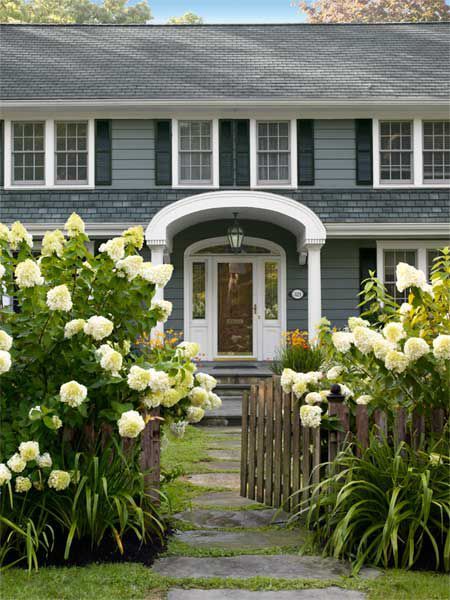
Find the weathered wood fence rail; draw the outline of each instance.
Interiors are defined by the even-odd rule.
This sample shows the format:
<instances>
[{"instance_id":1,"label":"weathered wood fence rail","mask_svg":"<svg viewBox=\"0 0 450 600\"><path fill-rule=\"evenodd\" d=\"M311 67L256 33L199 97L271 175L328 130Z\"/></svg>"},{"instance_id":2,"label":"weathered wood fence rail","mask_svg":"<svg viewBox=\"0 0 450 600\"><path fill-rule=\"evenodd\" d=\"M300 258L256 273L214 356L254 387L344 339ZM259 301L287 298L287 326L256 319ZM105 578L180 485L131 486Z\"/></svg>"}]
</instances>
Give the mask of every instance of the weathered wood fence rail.
<instances>
[{"instance_id":1,"label":"weathered wood fence rail","mask_svg":"<svg viewBox=\"0 0 450 600\"><path fill-rule=\"evenodd\" d=\"M292 394L282 392L279 376L252 386L250 392L243 397L242 414L241 483L240 492L242 496L276 507L282 506L289 511L298 503L298 495L293 500L290 496L313 483L318 483L324 472L320 464L334 459L345 442L351 439L358 441L361 448L367 448L371 426L376 424L379 435L390 436L399 441L406 440L416 448L420 445L425 434L425 419L415 414L412 423L407 423L405 410L399 409L393 424L389 424L385 414L377 409L370 419L366 405L357 405L355 418L351 420L348 406L343 401L343 396L332 392L328 397L328 413L341 421L342 431L325 431L320 428L309 428L301 426L300 415L301 401ZM444 412L435 409L431 422L431 432L441 433L444 426ZM310 490L303 489L302 499L307 501Z\"/></svg>"}]
</instances>

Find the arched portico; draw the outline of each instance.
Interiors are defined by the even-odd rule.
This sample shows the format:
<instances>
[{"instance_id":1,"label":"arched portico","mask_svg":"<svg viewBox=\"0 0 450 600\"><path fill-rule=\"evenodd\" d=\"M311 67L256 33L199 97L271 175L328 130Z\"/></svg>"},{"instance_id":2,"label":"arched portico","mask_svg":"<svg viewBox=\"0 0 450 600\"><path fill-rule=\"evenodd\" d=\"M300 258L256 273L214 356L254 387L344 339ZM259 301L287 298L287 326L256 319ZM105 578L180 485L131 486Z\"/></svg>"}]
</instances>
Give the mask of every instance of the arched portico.
<instances>
[{"instance_id":1,"label":"arched portico","mask_svg":"<svg viewBox=\"0 0 450 600\"><path fill-rule=\"evenodd\" d=\"M230 219L233 212L239 212L239 218L245 220L263 221L274 224L291 232L296 238L300 264L304 264L306 255L308 256L308 328L311 338L315 333L315 329L321 317L321 275L320 250L326 239L326 230L318 216L306 206L288 197L266 192L230 190L204 193L184 198L163 208L152 219L147 227L145 237L152 254L152 263L163 264L165 252L170 254L174 236L181 231L197 223L222 219ZM164 290L158 290L161 298Z\"/></svg>"}]
</instances>

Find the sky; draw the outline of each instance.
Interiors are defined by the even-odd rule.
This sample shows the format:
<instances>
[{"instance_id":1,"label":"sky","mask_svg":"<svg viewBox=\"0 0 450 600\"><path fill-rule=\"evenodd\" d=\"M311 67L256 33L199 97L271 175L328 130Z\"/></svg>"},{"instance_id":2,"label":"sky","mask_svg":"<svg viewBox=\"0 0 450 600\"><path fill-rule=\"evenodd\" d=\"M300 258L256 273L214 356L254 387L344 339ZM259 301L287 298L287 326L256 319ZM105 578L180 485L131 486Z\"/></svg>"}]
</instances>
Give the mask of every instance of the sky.
<instances>
[{"instance_id":1,"label":"sky","mask_svg":"<svg viewBox=\"0 0 450 600\"><path fill-rule=\"evenodd\" d=\"M288 21L299 22L304 21L304 15L300 14L299 9L292 5L292 0L148 0L155 20L151 23L165 23L169 17L182 15L186 12L193 12L202 17L206 23L250 22L284 22Z\"/></svg>"}]
</instances>

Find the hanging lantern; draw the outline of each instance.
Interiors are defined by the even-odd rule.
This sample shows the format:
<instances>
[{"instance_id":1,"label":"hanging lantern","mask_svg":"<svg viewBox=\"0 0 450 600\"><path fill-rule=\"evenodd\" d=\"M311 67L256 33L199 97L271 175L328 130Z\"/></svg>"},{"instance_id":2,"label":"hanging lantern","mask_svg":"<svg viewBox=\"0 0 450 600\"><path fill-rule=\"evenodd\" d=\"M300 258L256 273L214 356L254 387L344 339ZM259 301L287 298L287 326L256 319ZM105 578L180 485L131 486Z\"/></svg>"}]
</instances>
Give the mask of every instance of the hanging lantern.
<instances>
[{"instance_id":1,"label":"hanging lantern","mask_svg":"<svg viewBox=\"0 0 450 600\"><path fill-rule=\"evenodd\" d=\"M244 236L244 232L242 227L237 219L238 213L233 213L234 217L234 221L232 225L228 227L227 234L229 245L233 253L237 253L241 252Z\"/></svg>"}]
</instances>

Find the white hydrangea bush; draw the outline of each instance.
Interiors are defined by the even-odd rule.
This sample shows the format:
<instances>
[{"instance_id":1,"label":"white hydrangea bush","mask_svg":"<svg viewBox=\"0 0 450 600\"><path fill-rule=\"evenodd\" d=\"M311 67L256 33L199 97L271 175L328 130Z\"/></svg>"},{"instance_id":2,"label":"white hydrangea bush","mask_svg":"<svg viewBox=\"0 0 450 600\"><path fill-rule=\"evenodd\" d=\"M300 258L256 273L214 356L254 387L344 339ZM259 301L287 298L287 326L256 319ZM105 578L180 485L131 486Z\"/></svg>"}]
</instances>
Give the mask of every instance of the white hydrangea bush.
<instances>
[{"instance_id":1,"label":"white hydrangea bush","mask_svg":"<svg viewBox=\"0 0 450 600\"><path fill-rule=\"evenodd\" d=\"M174 268L170 265L154 266L140 255L144 242L142 227L131 227L120 236L101 244L97 253L93 252L81 218L74 213L66 222L64 231L47 231L38 250L34 246L31 234L18 222L9 227L0 223L0 297L13 299L0 308L0 406L2 413L2 434L0 446L0 485L9 484L18 495L50 488L59 493L71 485L69 470L76 450L96 452L105 427L117 438L138 438L152 416L148 413L159 406L161 418L169 422L179 435L188 423L195 423L202 419L206 411L219 405L221 400L213 391L217 382L209 375L197 373L193 360L200 352L198 345L186 341L171 349L165 348L149 353L138 344L159 322L168 320L172 309L171 302L154 299L156 288L166 286Z\"/></svg>"}]
</instances>

